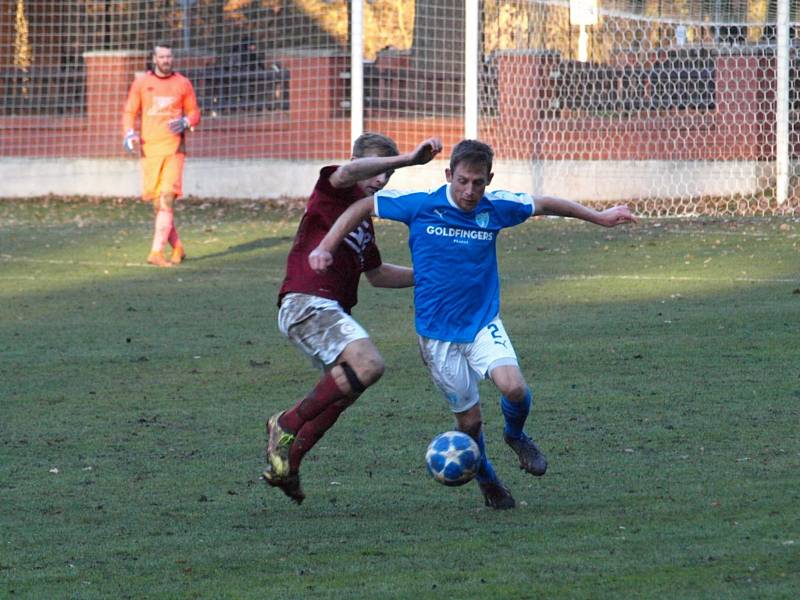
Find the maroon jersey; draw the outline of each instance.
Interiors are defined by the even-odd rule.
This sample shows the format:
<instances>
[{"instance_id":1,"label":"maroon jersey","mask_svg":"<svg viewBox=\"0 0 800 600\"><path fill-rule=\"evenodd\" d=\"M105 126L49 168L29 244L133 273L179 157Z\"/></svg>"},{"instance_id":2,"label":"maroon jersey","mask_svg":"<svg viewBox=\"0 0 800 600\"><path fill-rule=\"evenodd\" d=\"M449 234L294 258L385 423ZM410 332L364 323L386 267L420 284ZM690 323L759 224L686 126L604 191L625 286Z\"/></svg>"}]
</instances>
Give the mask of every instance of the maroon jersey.
<instances>
[{"instance_id":1,"label":"maroon jersey","mask_svg":"<svg viewBox=\"0 0 800 600\"><path fill-rule=\"evenodd\" d=\"M286 275L279 293L279 303L285 294L293 292L319 296L337 301L348 314L357 302L357 289L361 273L378 267L383 263L375 240L375 233L371 218L364 219L355 230L349 233L333 254L333 261L325 273L319 274L313 271L308 262L308 255L320 242L340 215L354 202L362 198L363 194L357 186L339 189L332 187L328 179L336 170L338 166L329 166L321 169L319 178L310 197L287 259Z\"/></svg>"}]
</instances>

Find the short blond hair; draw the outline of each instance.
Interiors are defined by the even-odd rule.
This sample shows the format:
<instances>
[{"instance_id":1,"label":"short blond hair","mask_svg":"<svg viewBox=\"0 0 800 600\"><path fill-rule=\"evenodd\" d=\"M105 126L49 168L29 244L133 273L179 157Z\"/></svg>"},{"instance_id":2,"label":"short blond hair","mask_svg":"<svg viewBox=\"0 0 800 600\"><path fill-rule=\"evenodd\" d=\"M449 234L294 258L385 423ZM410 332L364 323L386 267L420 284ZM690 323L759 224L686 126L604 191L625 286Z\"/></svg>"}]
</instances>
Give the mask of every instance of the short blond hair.
<instances>
[{"instance_id":1,"label":"short blond hair","mask_svg":"<svg viewBox=\"0 0 800 600\"><path fill-rule=\"evenodd\" d=\"M352 152L353 158L361 158L369 154L372 154L383 157L399 155L399 151L395 142L389 137L379 133L365 132L360 135L354 142Z\"/></svg>"}]
</instances>

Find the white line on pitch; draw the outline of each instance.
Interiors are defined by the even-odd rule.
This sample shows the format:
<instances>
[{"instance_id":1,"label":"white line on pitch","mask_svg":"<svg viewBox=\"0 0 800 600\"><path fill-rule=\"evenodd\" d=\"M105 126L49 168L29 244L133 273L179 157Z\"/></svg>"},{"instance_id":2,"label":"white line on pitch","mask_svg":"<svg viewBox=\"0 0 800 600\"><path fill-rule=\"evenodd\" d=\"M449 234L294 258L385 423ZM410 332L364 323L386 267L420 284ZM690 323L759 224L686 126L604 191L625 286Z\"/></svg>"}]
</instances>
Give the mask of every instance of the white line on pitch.
<instances>
[{"instance_id":1,"label":"white line on pitch","mask_svg":"<svg viewBox=\"0 0 800 600\"><path fill-rule=\"evenodd\" d=\"M759 278L742 276L738 277L708 277L686 276L663 276L641 275L567 275L563 276L557 276L551 279L563 281L598 280L607 280L611 279L624 280L659 281L710 282L740 282L745 283L749 282L756 283L800 283L800 275L796 278Z\"/></svg>"},{"instance_id":2,"label":"white line on pitch","mask_svg":"<svg viewBox=\"0 0 800 600\"><path fill-rule=\"evenodd\" d=\"M800 234L788 232L782 232L776 231L765 233L742 231L695 231L687 229L668 228L660 229L652 230L657 232L681 235L687 235L693 237L701 237L712 238L716 236L723 237L727 236L731 237L736 236L746 238L757 238L767 240L774 237L778 237L792 239L800 237Z\"/></svg>"}]
</instances>

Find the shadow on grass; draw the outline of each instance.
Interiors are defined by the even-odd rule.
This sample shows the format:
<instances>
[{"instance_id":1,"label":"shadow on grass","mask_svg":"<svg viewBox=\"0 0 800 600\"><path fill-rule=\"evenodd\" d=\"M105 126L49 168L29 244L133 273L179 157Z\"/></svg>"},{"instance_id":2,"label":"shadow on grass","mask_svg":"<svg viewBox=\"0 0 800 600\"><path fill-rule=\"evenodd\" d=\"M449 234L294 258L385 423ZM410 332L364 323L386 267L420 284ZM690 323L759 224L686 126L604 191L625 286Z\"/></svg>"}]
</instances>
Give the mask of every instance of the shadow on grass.
<instances>
[{"instance_id":1,"label":"shadow on grass","mask_svg":"<svg viewBox=\"0 0 800 600\"><path fill-rule=\"evenodd\" d=\"M285 243L293 239L290 237L281 237L277 238L263 238L251 241L246 243L230 246L226 250L191 258L193 263L211 259L250 252L261 249L271 248Z\"/></svg>"}]
</instances>

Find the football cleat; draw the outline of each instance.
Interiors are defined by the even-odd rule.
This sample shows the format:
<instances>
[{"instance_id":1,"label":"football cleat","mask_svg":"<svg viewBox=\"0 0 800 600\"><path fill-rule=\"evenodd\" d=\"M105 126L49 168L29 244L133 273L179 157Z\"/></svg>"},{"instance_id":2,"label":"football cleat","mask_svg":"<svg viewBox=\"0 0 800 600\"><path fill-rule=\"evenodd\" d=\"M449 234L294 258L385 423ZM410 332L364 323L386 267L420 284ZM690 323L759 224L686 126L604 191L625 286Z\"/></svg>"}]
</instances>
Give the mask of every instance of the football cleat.
<instances>
[{"instance_id":1,"label":"football cleat","mask_svg":"<svg viewBox=\"0 0 800 600\"><path fill-rule=\"evenodd\" d=\"M546 472L548 463L545 456L531 438L523 433L519 439L514 439L504 434L504 440L518 456L520 468L535 476L543 476Z\"/></svg>"},{"instance_id":2,"label":"football cleat","mask_svg":"<svg viewBox=\"0 0 800 600\"><path fill-rule=\"evenodd\" d=\"M494 482L484 483L478 483L484 498L486 506L498 510L502 510L515 508L516 504L514 499L509 489L499 481Z\"/></svg>"},{"instance_id":3,"label":"football cleat","mask_svg":"<svg viewBox=\"0 0 800 600\"><path fill-rule=\"evenodd\" d=\"M280 426L278 422L283 412L271 416L266 425L268 441L266 454L271 479L275 481L288 477L290 475L289 452L292 444L295 438L294 434L284 431Z\"/></svg>"},{"instance_id":4,"label":"football cleat","mask_svg":"<svg viewBox=\"0 0 800 600\"><path fill-rule=\"evenodd\" d=\"M160 267L173 267L172 263L166 260L162 252L151 251L147 258L147 263Z\"/></svg>"},{"instance_id":5,"label":"football cleat","mask_svg":"<svg viewBox=\"0 0 800 600\"><path fill-rule=\"evenodd\" d=\"M277 487L282 490L285 495L299 505L304 501L305 495L301 487L299 473L295 473L282 477L276 477L269 466L262 474L262 477L267 484L273 487Z\"/></svg>"},{"instance_id":6,"label":"football cleat","mask_svg":"<svg viewBox=\"0 0 800 600\"><path fill-rule=\"evenodd\" d=\"M186 256L185 250L181 244L177 244L173 249L171 256L171 263L176 265L181 263L185 260Z\"/></svg>"}]
</instances>

